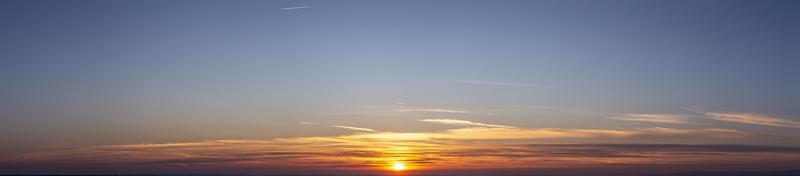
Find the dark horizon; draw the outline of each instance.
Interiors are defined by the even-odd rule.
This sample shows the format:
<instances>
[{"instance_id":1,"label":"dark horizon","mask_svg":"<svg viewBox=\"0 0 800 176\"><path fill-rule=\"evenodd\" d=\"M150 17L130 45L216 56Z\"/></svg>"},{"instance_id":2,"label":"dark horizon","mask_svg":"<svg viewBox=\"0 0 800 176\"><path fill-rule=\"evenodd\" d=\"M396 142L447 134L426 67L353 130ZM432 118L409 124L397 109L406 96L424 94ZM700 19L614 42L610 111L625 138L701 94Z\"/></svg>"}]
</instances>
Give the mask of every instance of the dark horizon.
<instances>
[{"instance_id":1,"label":"dark horizon","mask_svg":"<svg viewBox=\"0 0 800 176\"><path fill-rule=\"evenodd\" d=\"M103 176L375 176L368 174L340 174L336 175L316 174L249 174L243 173L233 174L211 173L173 173L171 174L0 174L1 175L14 175L47 176L59 176L80 175ZM665 173L657 174L642 174L624 175L627 176L700 176L698 175L707 176L795 176L800 175L800 170L782 170L778 171L706 171L684 172ZM457 174L412 174L410 175L403 175L406 176L457 176ZM553 176L546 174L508 174L510 175L499 174L506 176Z\"/></svg>"}]
</instances>

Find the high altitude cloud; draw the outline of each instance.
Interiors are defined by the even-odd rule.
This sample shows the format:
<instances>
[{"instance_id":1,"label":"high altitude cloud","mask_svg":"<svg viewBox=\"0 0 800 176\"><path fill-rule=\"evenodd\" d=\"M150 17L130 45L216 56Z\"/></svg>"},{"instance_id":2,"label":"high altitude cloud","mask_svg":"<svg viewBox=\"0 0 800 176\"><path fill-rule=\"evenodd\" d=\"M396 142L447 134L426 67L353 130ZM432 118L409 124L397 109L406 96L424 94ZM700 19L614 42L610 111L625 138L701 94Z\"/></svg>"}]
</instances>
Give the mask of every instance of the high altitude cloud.
<instances>
[{"instance_id":1,"label":"high altitude cloud","mask_svg":"<svg viewBox=\"0 0 800 176\"><path fill-rule=\"evenodd\" d=\"M761 125L779 127L800 128L800 121L786 119L764 115L757 114L743 113L737 113L715 112L709 112L704 114L712 119L731 122Z\"/></svg>"},{"instance_id":2,"label":"high altitude cloud","mask_svg":"<svg viewBox=\"0 0 800 176\"><path fill-rule=\"evenodd\" d=\"M219 140L154 144L107 145L67 149L51 150L21 154L0 158L0 169L20 168L51 169L135 168L140 169L146 168L165 171L176 170L204 170L215 171L235 169L264 169L269 170L313 168L326 169L360 169L373 170L385 167L395 161L405 162L409 168L447 169L452 168L511 168L515 167L544 168L590 167L612 163L644 165L677 164L724 164L731 161L757 163L766 159L781 163L800 159L800 149L762 146L723 146L709 145L703 146L674 144L664 145L620 144L540 144L558 141L575 141L608 142L630 139L638 141L656 139L695 141L732 138L747 139L753 135L747 132L725 129L684 129L662 128L624 129L519 128L507 126L452 119L424 119L423 122L441 123L468 127L429 132L381 132L372 129L346 126L333 126L339 128L369 132L338 136L305 137L264 140ZM687 153L704 157L685 157Z\"/></svg>"},{"instance_id":3,"label":"high altitude cloud","mask_svg":"<svg viewBox=\"0 0 800 176\"><path fill-rule=\"evenodd\" d=\"M354 127L348 126L344 126L334 125L336 126L331 126L333 127L346 129L351 130L357 131L372 132L376 132L377 130L366 128Z\"/></svg>"},{"instance_id":4,"label":"high altitude cloud","mask_svg":"<svg viewBox=\"0 0 800 176\"><path fill-rule=\"evenodd\" d=\"M311 8L307 6L295 6L293 7L286 7L279 9L282 10L295 10L302 9Z\"/></svg>"},{"instance_id":5,"label":"high altitude cloud","mask_svg":"<svg viewBox=\"0 0 800 176\"><path fill-rule=\"evenodd\" d=\"M681 123L688 123L688 121L686 121L687 117L688 116L683 115L665 114L626 114L622 116L612 117L609 118L611 119L621 120L628 121L650 122L655 123L672 123L676 124Z\"/></svg>"},{"instance_id":6,"label":"high altitude cloud","mask_svg":"<svg viewBox=\"0 0 800 176\"><path fill-rule=\"evenodd\" d=\"M502 125L490 124L475 122L463 120L449 119L424 119L418 121L427 122L450 125L469 126L478 126L482 127L499 128L514 128L514 127Z\"/></svg>"},{"instance_id":7,"label":"high altitude cloud","mask_svg":"<svg viewBox=\"0 0 800 176\"><path fill-rule=\"evenodd\" d=\"M462 110L446 109L428 108L422 108L420 109L398 109L395 111L404 112L425 112L444 113L452 113L463 114L472 113L469 111Z\"/></svg>"},{"instance_id":8,"label":"high altitude cloud","mask_svg":"<svg viewBox=\"0 0 800 176\"><path fill-rule=\"evenodd\" d=\"M604 139L660 136L678 139L687 138L717 137L734 131L713 129L705 130L671 129L666 128L622 130L569 129L544 128L540 129L469 127L436 132L401 133L395 132L380 132L338 136L289 138L266 140L220 140L156 144L111 145L36 152L0 158L0 167L51 169L115 168L125 166L132 166L137 169L154 168L166 171L175 170L286 169L316 168L325 169L379 169L397 161L405 162L411 168L445 169L458 168L578 168L612 164L645 165L684 164L707 166L715 164L742 163L764 164L763 160L781 163L800 160L800 148L760 146L730 145L636 144L578 144L574 143L552 144L531 143L528 139L547 138L561 139L582 138L597 142Z\"/></svg>"},{"instance_id":9,"label":"high altitude cloud","mask_svg":"<svg viewBox=\"0 0 800 176\"><path fill-rule=\"evenodd\" d=\"M715 164L743 163L762 164L767 159L779 164L800 159L800 148L759 146L701 145L664 144L653 145L637 144L618 144L552 143L556 141L588 141L599 143L631 139L639 142L656 139L707 141L706 139L746 138L754 135L746 132L726 129L677 129L669 128L613 129L520 128L454 119L425 119L420 121L463 126L467 127L431 132L381 132L372 129L346 126L333 126L339 128L369 132L337 136L306 137L263 140L217 140L173 143L94 146L70 149L51 150L21 154L0 158L0 170L10 170L14 168L32 168L38 170L80 170L104 168L110 169L129 168L168 171L194 170L199 171L225 171L233 169L251 170L258 169L271 172L289 169L293 169L295 173L307 171L311 168L326 170L346 169L361 170L380 170L397 161L403 161L409 168L422 169L485 168L489 169L508 168L570 168L593 167L611 164L642 165L686 164L700 166L711 166ZM705 157L686 157L688 153L694 156L701 155Z\"/></svg>"},{"instance_id":10,"label":"high altitude cloud","mask_svg":"<svg viewBox=\"0 0 800 176\"><path fill-rule=\"evenodd\" d=\"M636 135L643 136L674 136L697 137L701 137L724 138L741 138L745 137L754 136L754 134L747 132L736 130L715 128L699 129L680 129L657 127L649 128L637 129Z\"/></svg>"},{"instance_id":11,"label":"high altitude cloud","mask_svg":"<svg viewBox=\"0 0 800 176\"><path fill-rule=\"evenodd\" d=\"M739 138L752 136L752 134L742 131L726 129L678 129L657 127L655 128L646 128L627 130L584 129L539 128L533 129L509 128L463 128L447 130L446 133L438 133L429 135L433 138L442 139L476 139L480 140L499 139L530 139L553 138L618 138L641 137L670 137L723 138Z\"/></svg>"}]
</instances>

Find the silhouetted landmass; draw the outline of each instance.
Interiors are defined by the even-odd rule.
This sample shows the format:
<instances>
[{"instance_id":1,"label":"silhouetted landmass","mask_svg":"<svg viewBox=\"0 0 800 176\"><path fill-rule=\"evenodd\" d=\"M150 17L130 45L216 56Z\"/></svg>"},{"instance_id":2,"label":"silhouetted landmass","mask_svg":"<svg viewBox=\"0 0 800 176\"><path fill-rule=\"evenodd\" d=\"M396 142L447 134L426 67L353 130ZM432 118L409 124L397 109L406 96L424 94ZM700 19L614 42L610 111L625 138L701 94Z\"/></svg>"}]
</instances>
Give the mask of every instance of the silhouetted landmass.
<instances>
[{"instance_id":1,"label":"silhouetted landmass","mask_svg":"<svg viewBox=\"0 0 800 176\"><path fill-rule=\"evenodd\" d=\"M785 171L770 171L766 172L758 171L716 171L694 172L685 172L649 175L641 175L644 176L800 176L800 170L789 170ZM0 174L0 176L18 176L16 175L25 176L241 176L241 174L205 174L199 173L201 174ZM247 176L370 176L368 175L303 175L299 174L295 175L289 174L244 174ZM416 176L459 176L457 175L413 175ZM513 175L516 176L544 176L542 175ZM496 174L500 176L504 174Z\"/></svg>"},{"instance_id":2,"label":"silhouetted landmass","mask_svg":"<svg viewBox=\"0 0 800 176\"><path fill-rule=\"evenodd\" d=\"M789 170L787 171L777 171L769 172L747 171L743 171L727 172L723 171L701 172L690 172L672 173L668 174L654 175L655 176L800 176L800 170Z\"/></svg>"}]
</instances>

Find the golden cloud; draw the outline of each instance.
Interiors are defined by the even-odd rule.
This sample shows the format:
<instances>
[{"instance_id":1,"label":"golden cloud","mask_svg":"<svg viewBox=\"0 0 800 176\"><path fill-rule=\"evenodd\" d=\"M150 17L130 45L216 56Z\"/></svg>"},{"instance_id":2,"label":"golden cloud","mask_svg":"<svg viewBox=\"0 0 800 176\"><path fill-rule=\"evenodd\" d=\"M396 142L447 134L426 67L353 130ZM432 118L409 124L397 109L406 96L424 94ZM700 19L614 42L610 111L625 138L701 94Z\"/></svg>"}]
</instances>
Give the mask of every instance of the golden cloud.
<instances>
[{"instance_id":1,"label":"golden cloud","mask_svg":"<svg viewBox=\"0 0 800 176\"><path fill-rule=\"evenodd\" d=\"M748 151L729 150L730 146L688 146L657 147L636 145L604 146L593 144L531 144L530 139L590 139L594 141L617 138L651 137L736 138L750 136L746 132L724 129L687 129L653 128L624 130L540 128L536 129L510 128L468 127L435 132L404 133L400 132L377 132L338 136L287 138L264 140L217 140L175 143L112 145L87 147L75 149L44 151L17 155L0 160L0 164L11 166L46 166L50 168L104 166L131 166L165 169L196 168L312 168L335 169L380 169L396 161L403 161L411 170L440 169L465 167L476 168L498 168L515 167L540 168L570 166L586 166L613 163L650 164L677 162L687 158L680 158L676 153L689 151L712 155L735 153L740 156L726 158L722 155L713 155L721 161L745 158L740 155L751 155L753 150L776 154L751 156L749 157L765 156L796 159L800 157L798 148L784 148L744 147Z\"/></svg>"}]
</instances>

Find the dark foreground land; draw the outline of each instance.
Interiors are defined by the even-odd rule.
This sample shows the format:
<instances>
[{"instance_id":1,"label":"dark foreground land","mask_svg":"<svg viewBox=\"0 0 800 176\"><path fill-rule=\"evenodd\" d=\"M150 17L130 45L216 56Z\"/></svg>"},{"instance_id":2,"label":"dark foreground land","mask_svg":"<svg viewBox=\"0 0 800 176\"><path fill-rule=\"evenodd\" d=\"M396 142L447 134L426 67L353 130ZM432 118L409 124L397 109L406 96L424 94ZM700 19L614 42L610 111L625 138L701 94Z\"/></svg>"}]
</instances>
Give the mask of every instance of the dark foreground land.
<instances>
[{"instance_id":1,"label":"dark foreground land","mask_svg":"<svg viewBox=\"0 0 800 176\"><path fill-rule=\"evenodd\" d=\"M768 172L750 171L740 171L730 172L722 171L700 172L684 172L663 174L641 175L642 176L800 176L800 170L789 170L785 171L772 171ZM29 176L242 176L243 174L210 174L196 173L194 174L0 174L0 176L14 176L18 175ZM281 174L277 175L273 174L244 174L250 176L372 176L370 175L291 175ZM559 175L511 175L497 174L497 176L561 176ZM428 175L431 176L458 176L456 175ZM409 175L412 176L426 176L424 175Z\"/></svg>"}]
</instances>

